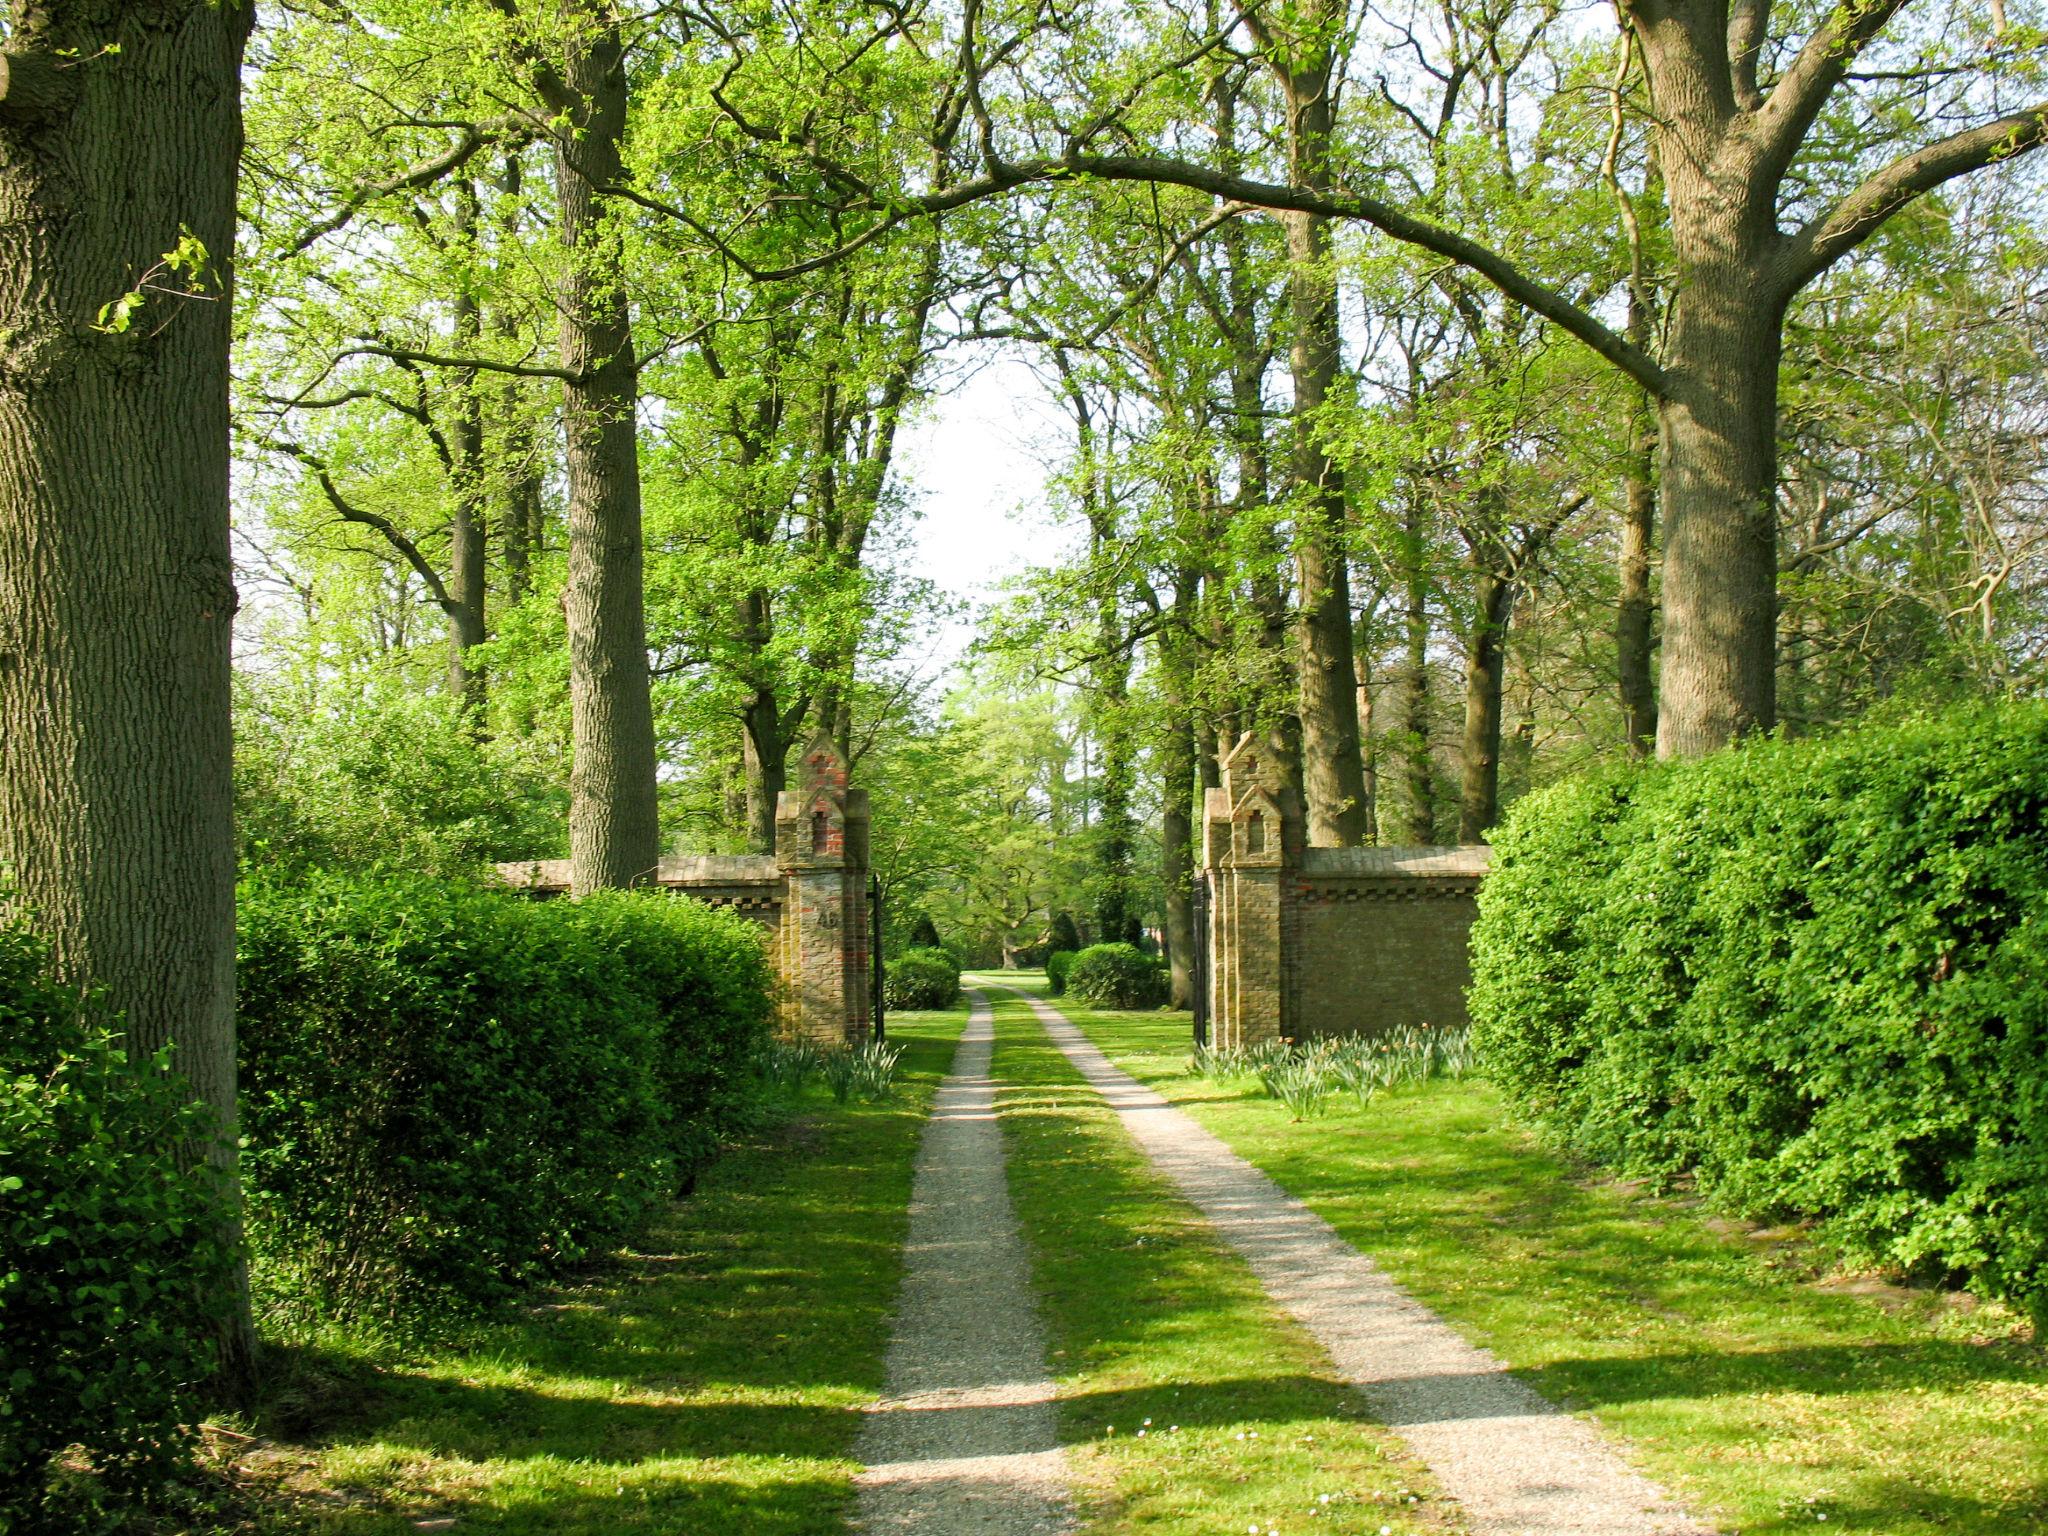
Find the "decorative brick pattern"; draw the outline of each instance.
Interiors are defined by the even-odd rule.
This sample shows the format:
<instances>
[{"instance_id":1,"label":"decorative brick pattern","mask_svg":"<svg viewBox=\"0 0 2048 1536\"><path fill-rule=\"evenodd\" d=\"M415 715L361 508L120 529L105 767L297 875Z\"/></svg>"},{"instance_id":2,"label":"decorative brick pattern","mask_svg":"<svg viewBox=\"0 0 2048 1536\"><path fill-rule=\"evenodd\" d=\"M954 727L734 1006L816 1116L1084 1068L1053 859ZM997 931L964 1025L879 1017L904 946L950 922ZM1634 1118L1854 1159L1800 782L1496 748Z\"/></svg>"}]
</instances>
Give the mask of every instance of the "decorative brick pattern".
<instances>
[{"instance_id":1,"label":"decorative brick pattern","mask_svg":"<svg viewBox=\"0 0 2048 1536\"><path fill-rule=\"evenodd\" d=\"M1246 734L1223 764L1223 785L1205 796L1204 863L1211 890L1209 996L1211 1043L1223 1048L1254 1045L1268 1040L1379 1033L1404 1024L1461 1025L1466 1021L1464 993L1469 981L1468 935L1491 852L1483 847L1325 849L1304 847L1304 818L1295 792L1278 782L1261 743Z\"/></svg>"}]
</instances>

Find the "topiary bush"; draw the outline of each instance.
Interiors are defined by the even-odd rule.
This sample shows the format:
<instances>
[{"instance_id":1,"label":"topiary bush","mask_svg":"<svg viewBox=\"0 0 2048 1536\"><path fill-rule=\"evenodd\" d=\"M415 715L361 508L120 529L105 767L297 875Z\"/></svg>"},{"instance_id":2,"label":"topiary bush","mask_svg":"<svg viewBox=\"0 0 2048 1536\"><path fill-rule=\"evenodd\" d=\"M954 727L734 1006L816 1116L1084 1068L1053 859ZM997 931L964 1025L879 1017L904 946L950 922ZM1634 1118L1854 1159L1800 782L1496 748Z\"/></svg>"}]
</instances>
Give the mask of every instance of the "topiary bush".
<instances>
[{"instance_id":1,"label":"topiary bush","mask_svg":"<svg viewBox=\"0 0 2048 1536\"><path fill-rule=\"evenodd\" d=\"M1564 784L1523 801L1500 834L1474 937L1473 1014L1478 1045L1510 1101L1577 1150L1630 1172L1667 1177L1689 1171L1715 1204L1753 1217L1812 1219L1847 1258L1938 1278L1970 1276L1977 1288L2048 1316L2048 859L2048 708L2030 703L1857 730L1822 742L1760 742L1698 762Z\"/></svg>"},{"instance_id":2,"label":"topiary bush","mask_svg":"<svg viewBox=\"0 0 2048 1536\"><path fill-rule=\"evenodd\" d=\"M952 1007L960 997L960 967L958 961L945 949L912 949L887 962L883 995L889 1009L932 1010Z\"/></svg>"},{"instance_id":3,"label":"topiary bush","mask_svg":"<svg viewBox=\"0 0 2048 1536\"><path fill-rule=\"evenodd\" d=\"M218 1329L236 1290L235 1256L222 1235L230 1226L233 1204L222 1181L190 1155L215 1134L209 1116L169 1068L167 1053L134 1061L70 990L47 979L47 949L19 923L0 923L0 1528L56 1532L86 1521L94 1504L146 1503L189 1459L202 1388L213 1368ZM93 1475L84 1487L53 1478L54 1462L76 1445Z\"/></svg>"},{"instance_id":4,"label":"topiary bush","mask_svg":"<svg viewBox=\"0 0 2048 1536\"><path fill-rule=\"evenodd\" d=\"M1059 996L1065 993L1069 977L1077 952L1065 950L1056 950L1047 956L1045 966L1049 994Z\"/></svg>"},{"instance_id":5,"label":"topiary bush","mask_svg":"<svg viewBox=\"0 0 2048 1536\"><path fill-rule=\"evenodd\" d=\"M241 892L239 961L245 1154L253 1249L279 1296L321 1312L398 1316L451 1303L481 1304L622 1240L705 1157L752 1076L744 1070L766 1028L768 990L758 937L739 919L653 893L554 903L440 880L322 876L287 885L250 881Z\"/></svg>"},{"instance_id":6,"label":"topiary bush","mask_svg":"<svg viewBox=\"0 0 2048 1536\"><path fill-rule=\"evenodd\" d=\"M1065 980L1066 990L1091 1006L1118 1009L1150 1009L1162 1006L1168 997L1168 981L1165 968L1130 944L1099 944L1081 950L1073 959Z\"/></svg>"}]
</instances>

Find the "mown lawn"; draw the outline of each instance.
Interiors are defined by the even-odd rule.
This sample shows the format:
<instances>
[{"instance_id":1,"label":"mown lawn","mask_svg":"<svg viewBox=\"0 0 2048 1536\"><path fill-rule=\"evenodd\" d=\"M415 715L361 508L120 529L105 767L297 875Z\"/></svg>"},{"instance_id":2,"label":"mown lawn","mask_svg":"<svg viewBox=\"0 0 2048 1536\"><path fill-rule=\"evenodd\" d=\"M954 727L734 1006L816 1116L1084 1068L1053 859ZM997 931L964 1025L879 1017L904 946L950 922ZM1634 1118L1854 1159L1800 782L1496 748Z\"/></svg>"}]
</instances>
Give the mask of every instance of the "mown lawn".
<instances>
[{"instance_id":1,"label":"mown lawn","mask_svg":"<svg viewBox=\"0 0 2048 1536\"><path fill-rule=\"evenodd\" d=\"M1425 1471L1367 1417L1358 1396L1335 1380L1313 1342L1268 1302L1256 1279L1138 1152L1108 1109L1047 1040L1021 1000L997 992L994 1068L1013 1197L1028 1246L1059 1392L1060 1420L1090 1533L1341 1533L1346 1536L1454 1531Z\"/></svg>"},{"instance_id":2,"label":"mown lawn","mask_svg":"<svg viewBox=\"0 0 2048 1536\"><path fill-rule=\"evenodd\" d=\"M505 1533L732 1532L779 1536L842 1531L857 1465L848 1457L863 1406L878 1394L900 1266L913 1159L925 1111L967 1014L892 1016L890 1038L907 1046L894 1102L838 1107L815 1085L798 1114L722 1160L643 1242L576 1285L533 1296L514 1316L463 1329L459 1347L400 1353L343 1337L281 1351L250 1444L216 1430L215 1443L239 1450L230 1468L242 1513L230 1528L343 1536L408 1536L423 1529Z\"/></svg>"},{"instance_id":3,"label":"mown lawn","mask_svg":"<svg viewBox=\"0 0 2048 1536\"><path fill-rule=\"evenodd\" d=\"M1633 1446L1640 1464L1735 1536L1827 1529L1919 1536L2016 1536L2048 1530L2048 1353L2010 1313L1876 1286L1859 1295L1816 1275L1798 1244L1721 1223L1695 1208L1584 1174L1506 1123L1497 1096L1482 1083L1436 1084L1297 1124L1253 1083L1215 1084L1189 1074L1187 1015L1093 1013L1058 1001L1118 1065L1183 1107L1316 1210L1416 1295L1505 1360L1552 1401L1588 1411Z\"/></svg>"}]
</instances>

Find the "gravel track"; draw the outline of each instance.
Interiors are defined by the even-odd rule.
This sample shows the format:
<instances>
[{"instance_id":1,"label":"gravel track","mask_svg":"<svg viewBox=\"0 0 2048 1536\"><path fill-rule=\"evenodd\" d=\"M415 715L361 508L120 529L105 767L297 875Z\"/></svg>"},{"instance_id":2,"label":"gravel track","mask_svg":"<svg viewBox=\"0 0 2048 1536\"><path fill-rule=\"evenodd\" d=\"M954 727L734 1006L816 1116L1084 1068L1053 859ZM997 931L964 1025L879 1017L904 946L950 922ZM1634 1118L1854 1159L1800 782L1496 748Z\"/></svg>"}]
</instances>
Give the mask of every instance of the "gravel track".
<instances>
[{"instance_id":1,"label":"gravel track","mask_svg":"<svg viewBox=\"0 0 2048 1536\"><path fill-rule=\"evenodd\" d=\"M1138 1145L1248 1262L1273 1300L1302 1323L1373 1409L1427 1463L1443 1491L1458 1502L1475 1536L1711 1536L1711 1528L1688 1516L1662 1489L1631 1469L1595 1426L1558 1410L1403 1291L1319 1217L1184 1113L1116 1067L1056 1009L1021 992L1054 1042L1114 1110Z\"/></svg>"},{"instance_id":2,"label":"gravel track","mask_svg":"<svg viewBox=\"0 0 2048 1536\"><path fill-rule=\"evenodd\" d=\"M970 990L971 1016L923 1137L914 1178L904 1276L887 1364L887 1394L865 1417L854 1453L866 1468L857 1480L857 1529L874 1534L916 1531L927 1536L1046 1536L1073 1529L1066 1462L1057 1438L1054 1386L1046 1369L1043 1336L1029 1284L1029 1264L1010 1201L991 1078L992 1014L985 994Z\"/></svg>"}]
</instances>

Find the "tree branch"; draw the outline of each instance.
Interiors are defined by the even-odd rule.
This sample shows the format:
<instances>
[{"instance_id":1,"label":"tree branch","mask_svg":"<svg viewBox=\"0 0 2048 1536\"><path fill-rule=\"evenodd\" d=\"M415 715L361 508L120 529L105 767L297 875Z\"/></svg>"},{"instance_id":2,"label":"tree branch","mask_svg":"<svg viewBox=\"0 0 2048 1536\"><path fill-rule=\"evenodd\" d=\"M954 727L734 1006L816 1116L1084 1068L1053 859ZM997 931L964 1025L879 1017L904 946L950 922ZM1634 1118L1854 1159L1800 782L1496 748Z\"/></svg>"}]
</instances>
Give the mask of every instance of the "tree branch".
<instances>
[{"instance_id":1,"label":"tree branch","mask_svg":"<svg viewBox=\"0 0 2048 1536\"><path fill-rule=\"evenodd\" d=\"M332 478L330 468L318 454L298 443L266 436L259 439L262 445L300 462L313 473L326 498L342 520L368 527L379 533L425 583L435 603L450 617L460 617L460 607L451 598L444 582L413 541L387 519L378 514L357 507L344 497Z\"/></svg>"},{"instance_id":2,"label":"tree branch","mask_svg":"<svg viewBox=\"0 0 2048 1536\"><path fill-rule=\"evenodd\" d=\"M1990 164L2037 150L2048 142L2048 100L1995 121L1957 133L1892 161L1798 231L1785 246L1779 264L1781 296L1788 299L1871 235L1910 201L1950 180Z\"/></svg>"},{"instance_id":3,"label":"tree branch","mask_svg":"<svg viewBox=\"0 0 2048 1536\"><path fill-rule=\"evenodd\" d=\"M513 118L487 124L462 126L457 143L445 152L421 161L392 177L377 181L358 181L336 209L306 227L286 248L286 255L298 255L324 236L342 228L369 202L398 192L427 186L463 166L484 147L507 141L523 142L533 136L529 127Z\"/></svg>"},{"instance_id":4,"label":"tree branch","mask_svg":"<svg viewBox=\"0 0 2048 1536\"><path fill-rule=\"evenodd\" d=\"M1363 194L1334 190L1328 192L1257 182L1181 162L1154 157L1080 155L1014 167L1044 181L1078 173L1108 180L1135 180L1182 186L1235 202L1276 211L1299 211L1368 224L1399 241L1441 255L1479 274L1508 297L1556 325L1653 393L1661 396L1667 388L1662 369L1651 356L1555 290L1535 280L1493 249Z\"/></svg>"},{"instance_id":5,"label":"tree branch","mask_svg":"<svg viewBox=\"0 0 2048 1536\"><path fill-rule=\"evenodd\" d=\"M1760 143L1774 172L1782 175L1827 100L1855 60L1905 5L1908 0L1842 0L1810 37L1755 113Z\"/></svg>"},{"instance_id":6,"label":"tree branch","mask_svg":"<svg viewBox=\"0 0 2048 1536\"><path fill-rule=\"evenodd\" d=\"M546 365L507 363L485 358L453 356L365 343L346 349L336 356L336 361L352 356L373 356L386 358L396 362L434 367L484 371L526 378L549 379L573 383L587 383L589 376L587 372Z\"/></svg>"}]
</instances>

